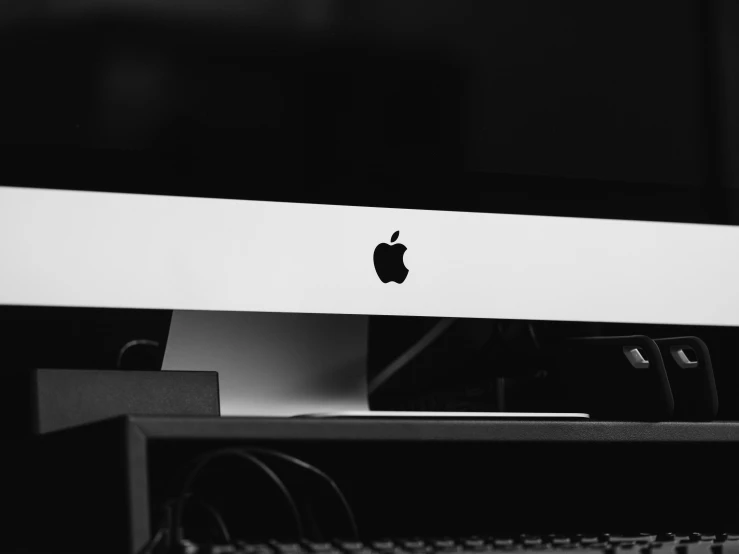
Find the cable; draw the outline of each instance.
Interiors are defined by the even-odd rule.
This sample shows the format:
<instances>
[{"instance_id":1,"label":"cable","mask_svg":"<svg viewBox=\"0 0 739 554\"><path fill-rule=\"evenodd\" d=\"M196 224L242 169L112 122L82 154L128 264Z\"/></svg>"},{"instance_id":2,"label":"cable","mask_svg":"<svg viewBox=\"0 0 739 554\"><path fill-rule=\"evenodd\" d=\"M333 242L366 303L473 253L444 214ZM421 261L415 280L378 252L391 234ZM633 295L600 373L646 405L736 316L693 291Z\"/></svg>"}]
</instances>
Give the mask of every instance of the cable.
<instances>
[{"instance_id":1,"label":"cable","mask_svg":"<svg viewBox=\"0 0 739 554\"><path fill-rule=\"evenodd\" d=\"M193 500L205 510L210 515L217 526L224 544L231 544L231 536L227 526L220 512L213 506L189 492L185 497L181 497L171 500L166 503L168 509L171 509L171 505L179 502L181 498L183 502L187 502L189 500Z\"/></svg>"},{"instance_id":2,"label":"cable","mask_svg":"<svg viewBox=\"0 0 739 554\"><path fill-rule=\"evenodd\" d=\"M138 552L138 554L152 554L152 553L163 539L165 530L164 528L160 528L157 532Z\"/></svg>"},{"instance_id":3,"label":"cable","mask_svg":"<svg viewBox=\"0 0 739 554\"><path fill-rule=\"evenodd\" d=\"M337 483L327 474L315 466L299 458L277 451L267 449L255 448L257 449L249 448L248 450L256 454L261 454L278 458L291 463L313 473L323 479L335 493L343 507L346 514L355 539L359 539L359 533L356 519L349 503Z\"/></svg>"},{"instance_id":4,"label":"cable","mask_svg":"<svg viewBox=\"0 0 739 554\"><path fill-rule=\"evenodd\" d=\"M296 529L299 539L303 537L302 521L295 501L284 483L270 467L254 456L242 450L233 448L219 450L212 452L201 457L187 477L181 494L176 506L174 522L177 543L183 539L182 521L184 505L184 501L201 470L215 459L226 456L234 456L249 462L261 469L280 490L288 505L295 521Z\"/></svg>"},{"instance_id":5,"label":"cable","mask_svg":"<svg viewBox=\"0 0 739 554\"><path fill-rule=\"evenodd\" d=\"M313 473L323 479L335 493L343 507L346 514L355 539L359 540L359 533L356 519L349 503L337 483L327 474L315 466L299 458L274 450L262 448L247 448L248 452L260 455L269 456L286 461Z\"/></svg>"},{"instance_id":6,"label":"cable","mask_svg":"<svg viewBox=\"0 0 739 554\"><path fill-rule=\"evenodd\" d=\"M299 539L303 539L303 528L300 514L294 499L282 480L270 467L255 456L241 449L231 448L214 451L200 457L195 466L186 477L182 492L176 504L174 522L175 539L177 543L183 541L183 532L182 523L185 498L189 493L198 475L212 461L225 456L233 456L246 461L256 466L263 471L280 490L292 513Z\"/></svg>"},{"instance_id":7,"label":"cable","mask_svg":"<svg viewBox=\"0 0 739 554\"><path fill-rule=\"evenodd\" d=\"M231 544L232 541L230 533L220 512L217 510L210 504L198 498L197 501L212 517L219 529L221 536L225 544Z\"/></svg>"},{"instance_id":8,"label":"cable","mask_svg":"<svg viewBox=\"0 0 739 554\"><path fill-rule=\"evenodd\" d=\"M146 339L136 339L128 342L120 349L117 357L116 364L116 369L122 369L122 364L123 358L126 352L131 348L138 346L147 346L160 347L160 342Z\"/></svg>"},{"instance_id":9,"label":"cable","mask_svg":"<svg viewBox=\"0 0 739 554\"><path fill-rule=\"evenodd\" d=\"M540 350L541 346L540 342L538 338L538 334L535 329L533 323L529 322L528 325L528 331L533 343L536 350Z\"/></svg>"},{"instance_id":10,"label":"cable","mask_svg":"<svg viewBox=\"0 0 739 554\"><path fill-rule=\"evenodd\" d=\"M169 499L163 503L162 508L163 514L160 523L156 532L149 541L137 554L151 554L164 539L167 553L171 547L172 507L176 500L172 499Z\"/></svg>"},{"instance_id":11,"label":"cable","mask_svg":"<svg viewBox=\"0 0 739 554\"><path fill-rule=\"evenodd\" d=\"M448 329L456 320L455 318L443 318L421 338L407 350L400 355L374 377L369 384L368 389L369 394L373 393L396 373L421 353L425 349Z\"/></svg>"}]
</instances>

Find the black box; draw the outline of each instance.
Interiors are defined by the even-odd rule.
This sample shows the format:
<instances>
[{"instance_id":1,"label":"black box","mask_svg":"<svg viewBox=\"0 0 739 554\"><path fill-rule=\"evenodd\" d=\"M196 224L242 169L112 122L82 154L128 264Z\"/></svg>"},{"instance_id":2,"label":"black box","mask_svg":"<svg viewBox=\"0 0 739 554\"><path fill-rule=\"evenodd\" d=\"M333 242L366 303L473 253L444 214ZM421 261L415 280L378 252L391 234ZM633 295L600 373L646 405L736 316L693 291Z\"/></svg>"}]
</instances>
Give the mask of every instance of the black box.
<instances>
[{"instance_id":1,"label":"black box","mask_svg":"<svg viewBox=\"0 0 739 554\"><path fill-rule=\"evenodd\" d=\"M31 432L44 433L122 415L219 416L220 412L218 374L214 372L83 370L55 369L36 369L31 372Z\"/></svg>"}]
</instances>

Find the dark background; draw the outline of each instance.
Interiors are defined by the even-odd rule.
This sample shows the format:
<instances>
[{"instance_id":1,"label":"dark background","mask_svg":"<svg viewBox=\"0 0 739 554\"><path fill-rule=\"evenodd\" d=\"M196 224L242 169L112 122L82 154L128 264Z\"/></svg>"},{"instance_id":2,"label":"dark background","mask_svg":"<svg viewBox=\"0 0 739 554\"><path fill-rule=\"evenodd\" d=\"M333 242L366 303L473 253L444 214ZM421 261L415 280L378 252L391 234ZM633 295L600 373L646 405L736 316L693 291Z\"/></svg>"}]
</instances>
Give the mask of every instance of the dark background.
<instances>
[{"instance_id":1,"label":"dark background","mask_svg":"<svg viewBox=\"0 0 739 554\"><path fill-rule=\"evenodd\" d=\"M496 0L366 0L354 2L319 0L136 2L79 2L4 3L0 31L0 184L7 185L377 206L732 224L738 221L737 201L735 72L730 71L737 54L732 2L689 0ZM19 311L3 310L5 359L38 365L109 367L125 339L150 338L166 342L169 312L44 310ZM735 390L735 329L702 329L731 393ZM394 336L398 344L408 343L427 322L374 318L373 336ZM642 328L587 325L555 331L554 335L645 332ZM380 360L395 342L374 341ZM156 366L162 352L143 360L142 368ZM649 333L674 334L678 329L648 328ZM513 342L521 333L501 334Z\"/></svg>"},{"instance_id":2,"label":"dark background","mask_svg":"<svg viewBox=\"0 0 739 554\"><path fill-rule=\"evenodd\" d=\"M729 104L732 29L724 29L731 3L693 0L586 0L420 1L259 0L163 3L133 2L79 2L29 2L6 20L1 37L3 82L0 103L3 184L367 205L725 223L734 222L734 198L727 156L733 112Z\"/></svg>"}]
</instances>

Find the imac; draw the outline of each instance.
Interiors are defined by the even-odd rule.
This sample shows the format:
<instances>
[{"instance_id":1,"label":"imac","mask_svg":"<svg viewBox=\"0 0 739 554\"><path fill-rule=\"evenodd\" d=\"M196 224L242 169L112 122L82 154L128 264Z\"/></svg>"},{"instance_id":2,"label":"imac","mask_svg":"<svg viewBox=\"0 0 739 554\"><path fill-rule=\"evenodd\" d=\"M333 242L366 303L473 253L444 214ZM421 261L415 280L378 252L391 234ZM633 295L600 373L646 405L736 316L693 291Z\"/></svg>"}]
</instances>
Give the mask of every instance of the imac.
<instances>
[{"instance_id":1,"label":"imac","mask_svg":"<svg viewBox=\"0 0 739 554\"><path fill-rule=\"evenodd\" d=\"M264 4L255 9L152 13L142 5L131 12L79 10L13 21L2 33L3 51L25 53L4 65L9 76L2 92L2 149L6 154L0 172L0 304L9 309L118 310L160 318L151 335L165 348L172 313L185 313L297 314L364 318L344 359L355 360L369 335L366 357L370 378L441 321L459 321L453 339L479 348L491 339L524 340L532 326L541 334L643 333L669 336L678 331L705 336L715 360L720 390L735 391L733 342L739 323L739 229L736 225L736 193L718 177L720 142L712 100L719 70L702 38L708 24L691 2L601 2L571 10L564 3L437 1L423 3L389 1ZM465 364L462 345L445 359L445 379ZM167 365L161 349L149 366ZM389 397L376 404L392 409Z\"/></svg>"}]
</instances>

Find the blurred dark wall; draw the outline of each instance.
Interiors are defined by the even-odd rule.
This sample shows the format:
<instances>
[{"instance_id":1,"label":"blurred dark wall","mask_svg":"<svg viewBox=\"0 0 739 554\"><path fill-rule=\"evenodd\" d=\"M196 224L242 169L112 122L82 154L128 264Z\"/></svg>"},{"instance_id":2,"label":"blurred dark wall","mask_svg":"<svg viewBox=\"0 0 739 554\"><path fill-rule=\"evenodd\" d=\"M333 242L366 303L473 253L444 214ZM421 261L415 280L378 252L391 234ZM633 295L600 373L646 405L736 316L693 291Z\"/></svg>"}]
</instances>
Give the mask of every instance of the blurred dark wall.
<instances>
[{"instance_id":1,"label":"blurred dark wall","mask_svg":"<svg viewBox=\"0 0 739 554\"><path fill-rule=\"evenodd\" d=\"M739 188L739 101L739 34L739 3L732 0L719 0L717 4L718 38L717 45L719 54L718 63L721 78L719 84L718 106L722 115L719 131L722 145L723 163L721 169L725 176L725 183L733 188ZM732 206L733 210L737 210L737 206Z\"/></svg>"},{"instance_id":2,"label":"blurred dark wall","mask_svg":"<svg viewBox=\"0 0 739 554\"><path fill-rule=\"evenodd\" d=\"M401 45L424 44L453 52L464 80L462 134L464 138L466 167L471 170L595 177L616 180L697 184L701 182L702 80L698 2L681 0L636 1L540 0L513 0L500 2L398 1L387 0L352 4L354 20L362 28Z\"/></svg>"},{"instance_id":3,"label":"blurred dark wall","mask_svg":"<svg viewBox=\"0 0 739 554\"><path fill-rule=\"evenodd\" d=\"M268 2L187 2L155 10L151 2L69 3L48 3L48 15L5 30L2 143L55 144L206 152L232 169L234 157L262 168L286 161L304 171L336 169L352 172L408 170L458 170L569 176L640 182L698 185L704 181L705 124L699 2L695 0L561 0L508 0L492 2L437 0L376 0L351 3L276 1Z\"/></svg>"}]
</instances>

